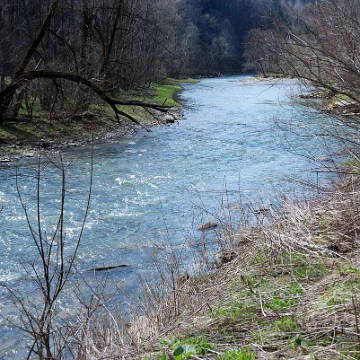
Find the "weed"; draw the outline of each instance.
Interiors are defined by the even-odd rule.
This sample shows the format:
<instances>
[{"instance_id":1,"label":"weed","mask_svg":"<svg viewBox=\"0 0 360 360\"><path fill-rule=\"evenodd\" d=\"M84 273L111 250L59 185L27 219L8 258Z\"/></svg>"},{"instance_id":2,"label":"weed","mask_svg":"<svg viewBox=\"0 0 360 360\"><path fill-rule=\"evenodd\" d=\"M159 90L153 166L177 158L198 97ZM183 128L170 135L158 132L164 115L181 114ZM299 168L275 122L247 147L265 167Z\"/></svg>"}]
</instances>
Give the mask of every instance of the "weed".
<instances>
[{"instance_id":1,"label":"weed","mask_svg":"<svg viewBox=\"0 0 360 360\"><path fill-rule=\"evenodd\" d=\"M214 348L205 338L201 337L193 337L179 338L175 337L172 341L163 340L159 343L164 347L174 349L172 356L177 360L188 359L195 355L201 355L203 356L207 354L208 350L213 350Z\"/></svg>"},{"instance_id":2,"label":"weed","mask_svg":"<svg viewBox=\"0 0 360 360\"><path fill-rule=\"evenodd\" d=\"M196 350L194 346L188 344L184 344L175 349L175 350L173 353L173 357L177 360L188 359L192 357L192 356L196 354Z\"/></svg>"},{"instance_id":3,"label":"weed","mask_svg":"<svg viewBox=\"0 0 360 360\"><path fill-rule=\"evenodd\" d=\"M325 347L330 346L332 343L332 339L331 339L327 337L326 339L321 342L321 345Z\"/></svg>"},{"instance_id":4,"label":"weed","mask_svg":"<svg viewBox=\"0 0 360 360\"><path fill-rule=\"evenodd\" d=\"M218 360L255 360L256 354L256 353L251 351L247 346L246 348L239 350L234 350L228 351L221 355L216 358Z\"/></svg>"},{"instance_id":5,"label":"weed","mask_svg":"<svg viewBox=\"0 0 360 360\"><path fill-rule=\"evenodd\" d=\"M304 340L301 336L297 336L294 341L294 348L296 349L303 345Z\"/></svg>"},{"instance_id":6,"label":"weed","mask_svg":"<svg viewBox=\"0 0 360 360\"><path fill-rule=\"evenodd\" d=\"M322 218L319 225L319 230L325 230L327 227L326 219Z\"/></svg>"},{"instance_id":7,"label":"weed","mask_svg":"<svg viewBox=\"0 0 360 360\"><path fill-rule=\"evenodd\" d=\"M274 298L267 304L271 309L276 310L277 310L289 307L296 305L297 301L297 299L294 299L284 300L280 298Z\"/></svg>"},{"instance_id":8,"label":"weed","mask_svg":"<svg viewBox=\"0 0 360 360\"><path fill-rule=\"evenodd\" d=\"M267 335L268 335L266 331L259 330L257 331L251 331L251 335L252 341L256 343L262 344L264 343L264 339L266 339ZM261 323L258 321L256 322L260 325L267 325L267 323Z\"/></svg>"},{"instance_id":9,"label":"weed","mask_svg":"<svg viewBox=\"0 0 360 360\"><path fill-rule=\"evenodd\" d=\"M274 328L281 332L286 333L292 333L298 329L298 325L297 324L292 316L285 316L278 320L273 322L273 324Z\"/></svg>"},{"instance_id":10,"label":"weed","mask_svg":"<svg viewBox=\"0 0 360 360\"><path fill-rule=\"evenodd\" d=\"M230 306L226 307L220 307L215 311L216 316L221 317L228 317L232 319L238 319L247 318L249 315L249 313L254 313L254 312L257 308L256 304L251 300L243 298L235 298L231 300Z\"/></svg>"},{"instance_id":11,"label":"weed","mask_svg":"<svg viewBox=\"0 0 360 360\"><path fill-rule=\"evenodd\" d=\"M333 297L328 301L327 301L326 305L329 306L334 306L339 305L343 303L343 300L336 299Z\"/></svg>"},{"instance_id":12,"label":"weed","mask_svg":"<svg viewBox=\"0 0 360 360\"><path fill-rule=\"evenodd\" d=\"M266 263L268 259L267 255L268 256L266 252L262 252L258 254L251 260L250 265L255 265L265 263Z\"/></svg>"}]
</instances>

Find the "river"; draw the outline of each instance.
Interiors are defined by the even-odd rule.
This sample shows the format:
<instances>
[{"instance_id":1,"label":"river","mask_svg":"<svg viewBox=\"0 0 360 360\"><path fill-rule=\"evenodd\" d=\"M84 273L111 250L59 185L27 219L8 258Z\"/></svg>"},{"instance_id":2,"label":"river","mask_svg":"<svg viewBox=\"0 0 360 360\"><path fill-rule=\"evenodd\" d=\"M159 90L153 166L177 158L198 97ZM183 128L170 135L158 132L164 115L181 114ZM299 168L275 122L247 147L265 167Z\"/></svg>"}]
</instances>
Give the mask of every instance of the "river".
<instances>
[{"instance_id":1,"label":"river","mask_svg":"<svg viewBox=\"0 0 360 360\"><path fill-rule=\"evenodd\" d=\"M315 136L318 130L324 131L325 116L314 108L305 106L297 95L304 90L295 80L255 81L246 75L202 80L196 84L186 84L178 99L183 105L184 118L170 127L154 127L151 133L140 131L132 137L95 144L94 148L70 149L63 153L67 167L66 200L66 240L69 253L80 229L82 216L86 204L92 156L93 160L93 183L90 210L82 237L76 268L82 270L101 266L128 265L113 272L111 276L117 278L131 278L133 274L146 268L149 250L159 243L168 243L175 246L183 243L185 238L201 236L195 229L206 221L215 221L225 196L227 206L235 209L238 202L278 203L281 193L296 195L308 190L294 186L293 180L316 182L314 167L318 166L308 156L329 156L330 149L324 145L322 136ZM1 166L0 174L0 282L26 293L32 283L24 269L24 264L38 261L23 210L20 205L16 189L16 171L18 171L19 189L26 202L30 219L36 219L36 178L37 160L28 160L16 166ZM60 171L45 159L43 163L41 192L42 224L48 235L55 227L60 201ZM17 352L18 334L10 339L11 327L2 325L0 335L0 354L8 358ZM3 290L3 301L0 308L3 316L17 316ZM286 131L279 123L288 125ZM296 129L297 134L288 129Z\"/></svg>"}]
</instances>

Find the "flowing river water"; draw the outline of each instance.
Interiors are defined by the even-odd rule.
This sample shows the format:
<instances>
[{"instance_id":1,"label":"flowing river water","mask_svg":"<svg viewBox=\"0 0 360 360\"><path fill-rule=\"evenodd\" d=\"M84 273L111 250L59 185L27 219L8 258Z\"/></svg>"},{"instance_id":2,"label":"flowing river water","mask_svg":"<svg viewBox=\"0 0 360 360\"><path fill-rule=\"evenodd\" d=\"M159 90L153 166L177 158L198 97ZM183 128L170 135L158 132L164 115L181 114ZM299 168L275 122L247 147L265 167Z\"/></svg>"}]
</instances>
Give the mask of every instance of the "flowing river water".
<instances>
[{"instance_id":1,"label":"flowing river water","mask_svg":"<svg viewBox=\"0 0 360 360\"><path fill-rule=\"evenodd\" d=\"M69 252L80 229L87 197L91 163L93 157L93 180L90 210L83 234L76 267L81 270L101 266L128 265L113 272L112 277L127 278L147 267L149 248L164 241L173 245L181 244L190 232L196 237L196 229L204 221L214 220L208 213L216 214L225 195L228 206L261 198L264 203L276 202L275 193L302 192L294 186L294 179L316 182L314 167L318 165L308 157L329 156L329 149L316 134L326 126L326 116L314 108L305 106L298 96L304 89L294 80L254 81L245 75L210 79L203 79L199 83L186 85L178 97L183 106L184 119L169 127L154 127L151 133L141 131L130 137L96 144L93 148L70 149L64 152L64 163L68 164L66 190L65 218L66 240ZM16 188L16 175L31 221L36 220L36 178L37 160L28 160L15 166L2 165L0 169L0 283L21 291L25 295L31 288L31 281L24 270L25 264L36 264L38 259ZM61 182L59 169L43 160L41 193L42 223L47 235L51 234L56 224L61 197ZM17 352L21 336L3 321L0 321L0 354L8 358ZM1 290L2 300L0 310L3 316L18 316L5 291Z\"/></svg>"}]
</instances>

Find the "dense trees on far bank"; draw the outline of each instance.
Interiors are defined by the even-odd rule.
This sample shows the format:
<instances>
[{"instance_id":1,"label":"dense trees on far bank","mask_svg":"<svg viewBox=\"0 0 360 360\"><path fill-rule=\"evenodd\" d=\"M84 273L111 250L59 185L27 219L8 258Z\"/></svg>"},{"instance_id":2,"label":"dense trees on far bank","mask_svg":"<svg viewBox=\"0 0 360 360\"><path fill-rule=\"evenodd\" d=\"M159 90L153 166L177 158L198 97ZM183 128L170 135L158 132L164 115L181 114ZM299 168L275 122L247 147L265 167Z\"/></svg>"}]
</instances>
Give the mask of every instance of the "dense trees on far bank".
<instances>
[{"instance_id":1,"label":"dense trees on far bank","mask_svg":"<svg viewBox=\"0 0 360 360\"><path fill-rule=\"evenodd\" d=\"M103 101L107 101L116 112L116 104L112 100L119 97L124 90L145 89L153 82L157 82L167 77L214 76L245 71L259 73L265 76L276 73L308 79L357 99L358 60L359 6L352 0L109 0L0 0L1 21L0 56L0 120L16 118L22 108L29 114L39 108L48 111L50 115L63 112L78 113L87 110L89 105L95 102L94 94Z\"/></svg>"},{"instance_id":2,"label":"dense trees on far bank","mask_svg":"<svg viewBox=\"0 0 360 360\"><path fill-rule=\"evenodd\" d=\"M202 75L207 76L241 71L244 35L257 21L252 0L119 0L0 0L1 23L0 56L0 105L1 119L17 117L21 105L29 111L36 105L52 113L58 111L83 112L94 100L92 91L82 78L91 83L109 96L119 96L119 91L145 87L168 76L178 77ZM56 71L57 76L41 76L45 71ZM76 75L73 79L68 75L61 77L61 73ZM30 71L32 76L22 76Z\"/></svg>"},{"instance_id":3,"label":"dense trees on far bank","mask_svg":"<svg viewBox=\"0 0 360 360\"><path fill-rule=\"evenodd\" d=\"M184 75L203 75L207 76L230 73L234 73L242 71L243 56L243 47L246 32L259 23L259 19L254 0L177 0L177 9L180 20L178 27L177 34L180 38L177 43L178 48L177 57L180 66L172 69L175 74Z\"/></svg>"}]
</instances>

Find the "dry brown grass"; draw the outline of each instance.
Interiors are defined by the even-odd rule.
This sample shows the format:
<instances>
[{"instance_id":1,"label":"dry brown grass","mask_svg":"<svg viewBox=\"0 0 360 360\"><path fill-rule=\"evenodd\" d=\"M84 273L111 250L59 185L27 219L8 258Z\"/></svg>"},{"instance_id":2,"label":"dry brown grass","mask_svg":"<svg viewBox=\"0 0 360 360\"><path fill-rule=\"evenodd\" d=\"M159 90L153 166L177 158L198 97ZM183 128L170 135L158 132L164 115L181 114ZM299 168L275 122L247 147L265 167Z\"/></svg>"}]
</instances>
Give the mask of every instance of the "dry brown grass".
<instances>
[{"instance_id":1,"label":"dry brown grass","mask_svg":"<svg viewBox=\"0 0 360 360\"><path fill-rule=\"evenodd\" d=\"M201 338L212 344L215 349L196 356L205 359L221 358L220 354L229 349L250 347L258 359L352 359L360 357L359 309L360 268L358 231L360 224L360 177L353 177L340 180L329 194L309 201L283 203L280 212L269 211L265 216L271 221L262 221L255 227L245 229L237 234L227 234L232 239L226 239L224 233L220 234L223 241L234 246L225 250L232 260L224 264L218 269L200 277L190 276L185 281L176 284L178 315L172 319L170 330L163 321L158 338L170 339L163 348L170 352L174 347L171 341L175 336L185 343ZM149 355L149 359L160 359L160 353ZM154 339L148 342L149 346L154 344Z\"/></svg>"},{"instance_id":2,"label":"dry brown grass","mask_svg":"<svg viewBox=\"0 0 360 360\"><path fill-rule=\"evenodd\" d=\"M189 240L180 246L173 247L165 244L155 249L157 272L153 278L143 277L140 283L140 293L124 293L131 305L132 320L117 311L103 311L90 321L84 316L78 325L84 340L83 359L172 359L172 352L181 345L196 345L196 351L190 359L251 359L251 357L225 357L224 353L233 349L243 349L259 359L360 359L360 329L359 308L360 270L358 229L360 225L360 176L354 176L338 180L332 191L320 197L297 202L283 201L280 211L269 210L258 218L254 227L247 226L238 232L230 231L238 226L220 218L222 231L218 232L218 248L222 250L219 258L226 262L219 264L207 253L210 248L205 239L195 247ZM183 260L189 258L189 252L193 257L193 269L184 273ZM125 291L119 285L117 291Z\"/></svg>"}]
</instances>

